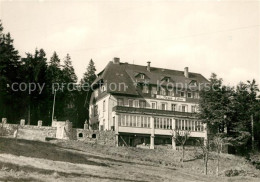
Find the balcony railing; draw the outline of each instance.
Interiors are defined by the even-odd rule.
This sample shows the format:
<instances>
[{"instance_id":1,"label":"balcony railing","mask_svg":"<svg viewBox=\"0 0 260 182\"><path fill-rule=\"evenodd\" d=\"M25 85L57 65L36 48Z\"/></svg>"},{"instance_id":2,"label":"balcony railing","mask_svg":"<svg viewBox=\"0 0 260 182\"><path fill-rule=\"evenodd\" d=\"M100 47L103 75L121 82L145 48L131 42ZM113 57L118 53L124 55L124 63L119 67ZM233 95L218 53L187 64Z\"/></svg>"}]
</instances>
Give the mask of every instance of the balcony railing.
<instances>
[{"instance_id":1,"label":"balcony railing","mask_svg":"<svg viewBox=\"0 0 260 182\"><path fill-rule=\"evenodd\" d=\"M128 113L131 114L131 113L136 114L146 114L158 116L172 116L189 117L196 117L196 113L181 112L177 111L161 110L156 109L142 108L129 107L121 106L115 106L114 108L113 106L113 111L118 112Z\"/></svg>"}]
</instances>

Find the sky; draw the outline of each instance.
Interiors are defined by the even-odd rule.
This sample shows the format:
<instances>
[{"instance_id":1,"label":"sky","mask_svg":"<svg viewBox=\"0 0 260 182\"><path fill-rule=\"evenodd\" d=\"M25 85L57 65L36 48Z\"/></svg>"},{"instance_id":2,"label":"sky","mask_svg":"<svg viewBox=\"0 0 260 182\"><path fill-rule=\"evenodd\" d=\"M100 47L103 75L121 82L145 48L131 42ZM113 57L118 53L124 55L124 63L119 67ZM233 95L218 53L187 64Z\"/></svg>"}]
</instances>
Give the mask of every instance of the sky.
<instances>
[{"instance_id":1,"label":"sky","mask_svg":"<svg viewBox=\"0 0 260 182\"><path fill-rule=\"evenodd\" d=\"M30 1L0 0L0 15L4 28L4 32L10 32L16 48L22 57L27 52L33 53L36 48L43 48L49 59L55 50L62 60L69 52L77 77L81 79L91 58L94 62L99 73L113 57L119 57L121 61L141 65L146 65L147 61L151 61L151 66L184 71L184 67L189 67L189 71L200 73L208 79L213 71L218 77L223 78L225 84L235 85L241 81L256 79L258 85L260 81L260 1L204 0L196 1L144 0L121 0L69 1L62 0L48 1L44 0L36 1Z\"/></svg>"}]
</instances>

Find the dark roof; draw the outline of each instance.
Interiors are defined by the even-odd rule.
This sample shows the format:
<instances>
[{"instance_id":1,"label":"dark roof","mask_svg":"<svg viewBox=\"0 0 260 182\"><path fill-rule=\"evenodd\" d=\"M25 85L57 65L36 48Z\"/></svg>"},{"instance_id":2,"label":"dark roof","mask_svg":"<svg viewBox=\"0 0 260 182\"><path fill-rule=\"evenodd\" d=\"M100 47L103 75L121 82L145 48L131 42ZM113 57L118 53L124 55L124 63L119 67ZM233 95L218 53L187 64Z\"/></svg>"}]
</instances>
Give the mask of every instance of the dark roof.
<instances>
[{"instance_id":1,"label":"dark roof","mask_svg":"<svg viewBox=\"0 0 260 182\"><path fill-rule=\"evenodd\" d=\"M107 84L107 92L112 93L135 95L139 95L136 88L135 82L141 82L145 80L151 85L157 85L158 81L161 83L164 78L170 78L171 84L178 87L177 83L180 83L188 85L192 82L197 82L197 84L201 84L208 83L208 80L199 73L195 73L189 72L189 78L184 77L184 71L180 71L160 68L151 67L149 72L146 66L137 65L125 63L121 63L117 64L110 61L107 65L104 70L100 72L98 77L93 84L97 84L101 81ZM112 83L117 86L121 83L125 83L126 87L127 86L125 91L121 88L114 89L113 85L109 86ZM141 73L145 75L145 79L141 79L137 77ZM166 81L162 86L167 84Z\"/></svg>"}]
</instances>

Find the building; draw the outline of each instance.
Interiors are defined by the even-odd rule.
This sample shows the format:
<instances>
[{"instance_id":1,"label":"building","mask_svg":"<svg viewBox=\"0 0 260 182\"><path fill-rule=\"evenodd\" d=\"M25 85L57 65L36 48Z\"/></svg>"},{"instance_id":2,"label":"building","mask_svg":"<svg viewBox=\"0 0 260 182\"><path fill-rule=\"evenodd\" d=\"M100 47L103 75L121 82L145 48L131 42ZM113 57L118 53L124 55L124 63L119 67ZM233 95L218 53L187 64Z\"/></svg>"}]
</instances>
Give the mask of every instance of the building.
<instances>
[{"instance_id":1,"label":"building","mask_svg":"<svg viewBox=\"0 0 260 182\"><path fill-rule=\"evenodd\" d=\"M184 71L180 71L151 67L151 62L148 62L146 66L137 65L120 62L120 58L115 58L108 63L104 70L99 73L97 78L92 85L93 93L91 97L89 110L90 112L90 128L102 130L114 130L116 134L116 141L117 145L126 145L135 146L139 144L148 146L153 149L155 144L171 144L174 149L176 145L172 137L176 130L181 131L189 130L191 137L207 137L205 126L196 119L196 113L198 110L199 89L205 86L209 82L201 74L189 72L187 66Z\"/></svg>"}]
</instances>

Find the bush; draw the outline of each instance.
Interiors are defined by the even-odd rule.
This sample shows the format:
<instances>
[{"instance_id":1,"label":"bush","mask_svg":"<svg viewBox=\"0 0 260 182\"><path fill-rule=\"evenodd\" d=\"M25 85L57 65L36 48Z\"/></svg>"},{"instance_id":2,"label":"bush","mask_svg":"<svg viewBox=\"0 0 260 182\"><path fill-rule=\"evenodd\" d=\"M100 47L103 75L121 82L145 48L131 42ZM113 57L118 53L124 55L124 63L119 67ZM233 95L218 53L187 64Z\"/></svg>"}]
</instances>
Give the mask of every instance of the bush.
<instances>
[{"instance_id":1,"label":"bush","mask_svg":"<svg viewBox=\"0 0 260 182\"><path fill-rule=\"evenodd\" d=\"M245 171L243 170L239 170L233 169L235 170L231 169L230 170L226 170L224 174L226 175L224 176L230 177L234 176L238 176L245 173Z\"/></svg>"}]
</instances>

